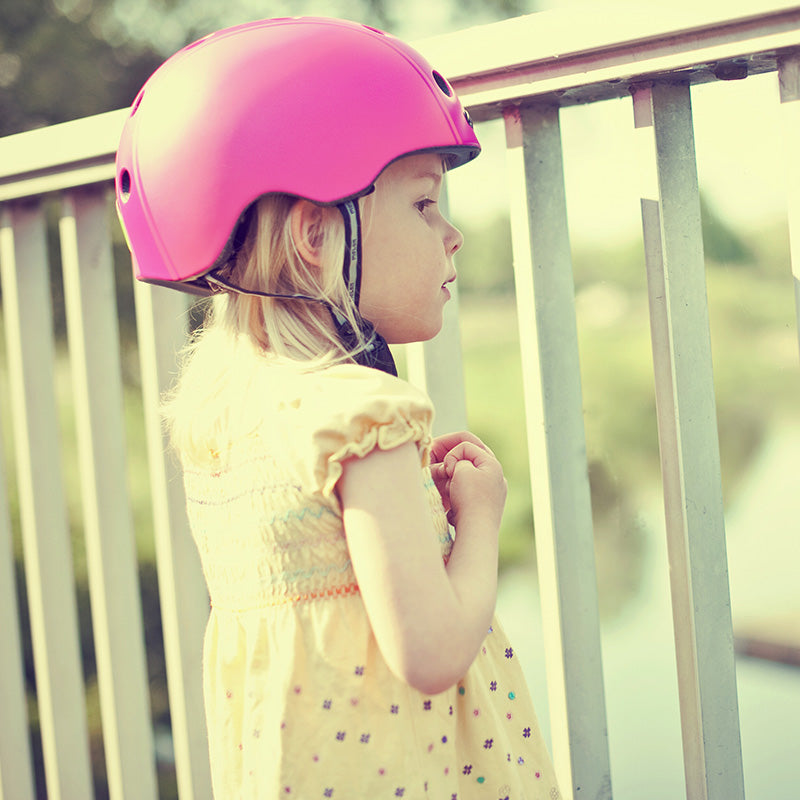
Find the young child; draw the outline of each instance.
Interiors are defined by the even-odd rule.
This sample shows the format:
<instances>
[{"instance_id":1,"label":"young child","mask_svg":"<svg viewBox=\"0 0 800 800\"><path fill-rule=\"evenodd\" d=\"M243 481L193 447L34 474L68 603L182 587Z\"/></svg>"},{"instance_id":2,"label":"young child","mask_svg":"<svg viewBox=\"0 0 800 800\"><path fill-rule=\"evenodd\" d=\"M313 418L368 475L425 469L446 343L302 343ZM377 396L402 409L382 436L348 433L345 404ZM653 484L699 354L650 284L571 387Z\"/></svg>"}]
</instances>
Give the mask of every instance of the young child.
<instances>
[{"instance_id":1,"label":"young child","mask_svg":"<svg viewBox=\"0 0 800 800\"><path fill-rule=\"evenodd\" d=\"M377 30L341 20L304 18L260 21L217 32L173 55L150 79L134 101L117 157L117 202L139 279L215 296L164 413L184 468L188 513L213 604L204 647L204 687L214 794L219 800L284 798L558 799L555 777L514 650L494 620L498 534L507 489L501 467L489 448L469 432L431 438L433 408L424 394L397 377L388 344L430 339L439 331L462 235L443 216L437 203L445 172L474 158L480 149L468 116L445 79L409 46Z\"/></svg>"}]
</instances>

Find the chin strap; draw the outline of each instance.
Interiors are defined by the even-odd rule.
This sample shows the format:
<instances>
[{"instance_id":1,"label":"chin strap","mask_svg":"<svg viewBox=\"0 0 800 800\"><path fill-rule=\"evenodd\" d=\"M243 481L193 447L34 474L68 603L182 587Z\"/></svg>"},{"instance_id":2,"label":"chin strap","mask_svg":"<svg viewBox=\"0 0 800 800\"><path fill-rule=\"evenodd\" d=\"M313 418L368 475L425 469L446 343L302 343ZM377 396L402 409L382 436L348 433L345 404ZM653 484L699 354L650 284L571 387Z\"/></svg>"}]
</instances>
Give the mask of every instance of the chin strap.
<instances>
[{"instance_id":1,"label":"chin strap","mask_svg":"<svg viewBox=\"0 0 800 800\"><path fill-rule=\"evenodd\" d=\"M360 293L362 265L361 248L361 227L358 200L349 200L337 205L344 221L345 249L343 268L343 278L358 312ZM359 329L367 344L366 348L355 355L354 360L361 365L378 369L396 376L397 370L392 354L384 338L378 334L373 325L358 314L357 318ZM331 313L340 339L351 352L359 345L359 338L348 321L331 307Z\"/></svg>"},{"instance_id":2,"label":"chin strap","mask_svg":"<svg viewBox=\"0 0 800 800\"><path fill-rule=\"evenodd\" d=\"M360 331L364 339L367 343L365 348L356 353L353 357L357 364L383 371L397 377L397 369L391 352L385 340L375 331L374 327L370 322L359 316L358 318ZM360 340L350 323L335 310L331 308L331 314L337 329L338 336L348 350L352 351L360 346Z\"/></svg>"}]
</instances>

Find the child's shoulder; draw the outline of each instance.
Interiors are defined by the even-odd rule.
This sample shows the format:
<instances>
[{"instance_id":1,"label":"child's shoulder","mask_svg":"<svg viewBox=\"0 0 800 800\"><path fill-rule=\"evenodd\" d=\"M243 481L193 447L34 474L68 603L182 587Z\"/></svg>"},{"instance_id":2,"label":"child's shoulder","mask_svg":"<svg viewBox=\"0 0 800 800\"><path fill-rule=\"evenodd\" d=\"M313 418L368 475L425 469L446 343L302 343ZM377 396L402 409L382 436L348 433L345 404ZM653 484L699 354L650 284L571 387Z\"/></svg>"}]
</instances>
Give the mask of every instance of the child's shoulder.
<instances>
[{"instance_id":1,"label":"child's shoulder","mask_svg":"<svg viewBox=\"0 0 800 800\"><path fill-rule=\"evenodd\" d=\"M347 363L329 367L316 371L306 373L310 385L319 391L331 391L343 395L350 394L361 397L375 395L406 397L413 397L426 402L430 402L425 392L402 378L387 373L377 369L367 367L357 364Z\"/></svg>"},{"instance_id":2,"label":"child's shoulder","mask_svg":"<svg viewBox=\"0 0 800 800\"><path fill-rule=\"evenodd\" d=\"M330 495L342 473L342 465L348 458L365 456L377 448L386 450L411 442L416 444L423 465L427 463L430 450L434 412L432 404L425 392L402 379L364 366L348 364L328 368L306 376L313 389L302 398L300 407L305 409L311 432L310 442L313 454L314 482L324 495Z\"/></svg>"},{"instance_id":3,"label":"child's shoulder","mask_svg":"<svg viewBox=\"0 0 800 800\"><path fill-rule=\"evenodd\" d=\"M296 379L296 402L328 422L336 418L344 420L371 414L382 416L411 413L432 417L433 409L430 399L424 391L401 378L370 368L355 364L342 364L298 375Z\"/></svg>"}]
</instances>

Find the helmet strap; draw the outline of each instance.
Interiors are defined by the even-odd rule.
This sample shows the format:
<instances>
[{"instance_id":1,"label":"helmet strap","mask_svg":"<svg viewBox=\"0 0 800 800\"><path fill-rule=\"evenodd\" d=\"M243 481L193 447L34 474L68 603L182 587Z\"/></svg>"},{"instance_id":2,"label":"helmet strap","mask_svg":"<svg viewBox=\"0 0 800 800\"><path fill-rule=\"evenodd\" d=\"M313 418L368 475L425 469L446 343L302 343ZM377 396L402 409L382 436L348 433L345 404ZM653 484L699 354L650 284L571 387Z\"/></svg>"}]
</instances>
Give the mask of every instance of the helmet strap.
<instances>
[{"instance_id":1,"label":"helmet strap","mask_svg":"<svg viewBox=\"0 0 800 800\"><path fill-rule=\"evenodd\" d=\"M343 219L345 243L344 256L342 272L345 283L357 310L359 306L362 265L362 248L361 225L358 199L345 201L337 205Z\"/></svg>"},{"instance_id":2,"label":"helmet strap","mask_svg":"<svg viewBox=\"0 0 800 800\"><path fill-rule=\"evenodd\" d=\"M344 201L337 206L344 220L345 245L342 274L348 291L354 302L359 329L367 345L354 356L355 361L364 366L375 368L396 376L397 370L392 354L384 338L377 332L372 324L360 315L359 308L362 267L362 247L361 224L358 199ZM331 308L331 313L340 339L350 351L355 350L359 344L358 337L349 322L335 309Z\"/></svg>"}]
</instances>

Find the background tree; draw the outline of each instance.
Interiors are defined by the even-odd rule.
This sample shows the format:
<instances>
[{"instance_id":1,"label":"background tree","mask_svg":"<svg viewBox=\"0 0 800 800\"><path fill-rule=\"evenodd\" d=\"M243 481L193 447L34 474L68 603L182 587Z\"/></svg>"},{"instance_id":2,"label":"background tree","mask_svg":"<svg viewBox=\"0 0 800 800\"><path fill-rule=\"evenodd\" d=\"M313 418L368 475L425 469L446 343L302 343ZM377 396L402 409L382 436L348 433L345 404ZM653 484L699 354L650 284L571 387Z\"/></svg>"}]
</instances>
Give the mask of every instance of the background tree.
<instances>
[{"instance_id":1,"label":"background tree","mask_svg":"<svg viewBox=\"0 0 800 800\"><path fill-rule=\"evenodd\" d=\"M60 12L50 0L4 0L0 6L0 135L6 135L126 106L131 102L138 88L163 58L146 42L133 40L113 42L103 36L98 21L104 10L103 4L87 2L60 5L66 10Z\"/></svg>"}]
</instances>

